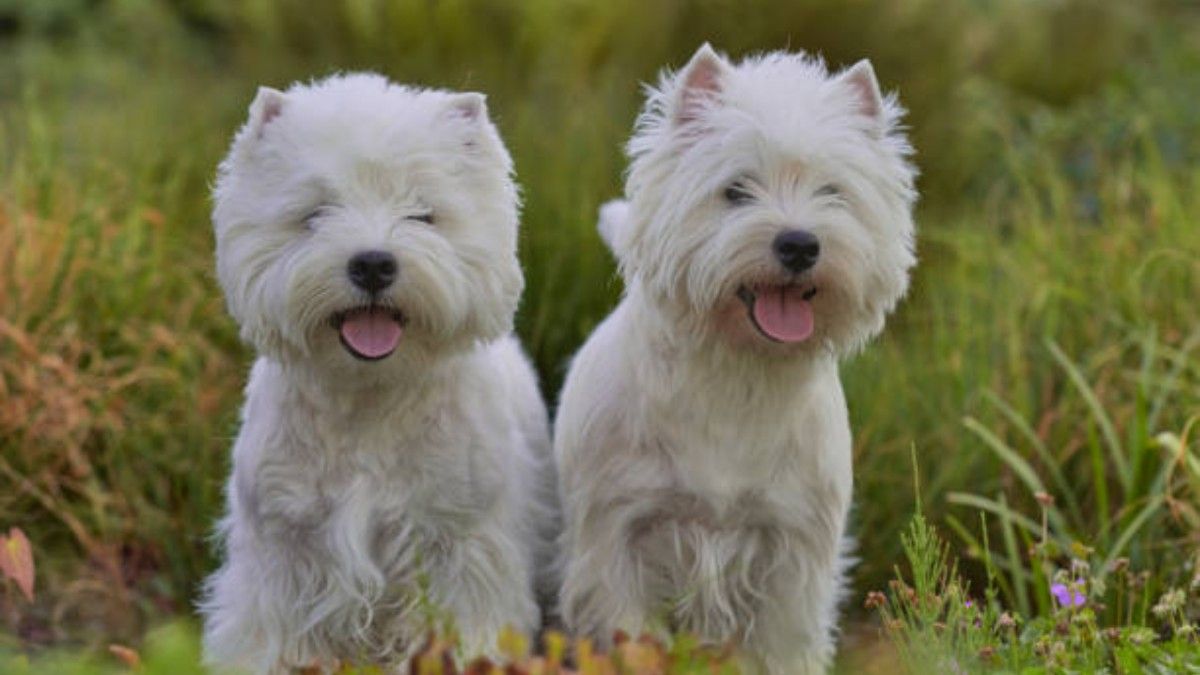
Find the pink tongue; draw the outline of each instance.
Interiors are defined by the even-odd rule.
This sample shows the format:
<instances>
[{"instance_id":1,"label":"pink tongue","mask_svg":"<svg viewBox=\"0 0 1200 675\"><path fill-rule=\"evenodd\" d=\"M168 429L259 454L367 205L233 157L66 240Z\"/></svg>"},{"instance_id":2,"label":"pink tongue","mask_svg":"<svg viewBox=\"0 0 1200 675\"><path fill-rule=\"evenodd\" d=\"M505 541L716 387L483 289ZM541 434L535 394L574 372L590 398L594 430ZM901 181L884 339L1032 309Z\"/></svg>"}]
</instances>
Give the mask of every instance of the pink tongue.
<instances>
[{"instance_id":1,"label":"pink tongue","mask_svg":"<svg viewBox=\"0 0 1200 675\"><path fill-rule=\"evenodd\" d=\"M347 314L340 328L340 335L345 344L360 356L373 359L384 357L396 349L400 340L403 330L400 324L390 312L374 309L353 310Z\"/></svg>"},{"instance_id":2,"label":"pink tongue","mask_svg":"<svg viewBox=\"0 0 1200 675\"><path fill-rule=\"evenodd\" d=\"M772 287L759 287L753 307L753 316L760 329L768 336L780 342L791 343L804 341L812 335L814 326L813 311L810 302L803 297L804 293L798 286L776 286Z\"/></svg>"}]
</instances>

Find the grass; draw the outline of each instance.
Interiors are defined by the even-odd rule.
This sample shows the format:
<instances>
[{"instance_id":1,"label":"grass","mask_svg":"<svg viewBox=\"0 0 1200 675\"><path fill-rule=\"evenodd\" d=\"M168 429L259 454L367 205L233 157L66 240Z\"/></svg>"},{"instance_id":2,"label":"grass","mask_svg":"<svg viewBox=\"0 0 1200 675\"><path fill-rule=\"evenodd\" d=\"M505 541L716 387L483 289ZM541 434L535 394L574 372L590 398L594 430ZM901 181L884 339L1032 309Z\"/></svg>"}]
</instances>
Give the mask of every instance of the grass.
<instances>
[{"instance_id":1,"label":"grass","mask_svg":"<svg viewBox=\"0 0 1200 675\"><path fill-rule=\"evenodd\" d=\"M1028 671L1154 673L1193 672L1200 664L1193 617L1197 608L1195 589L1176 588L1155 596L1145 582L1146 577L1122 567L1108 580L1094 573L1087 561L1075 557L1041 589L1048 606L1031 615L1003 609L993 576L977 596L959 574L950 549L922 515L918 513L902 538L911 577L898 573L887 594L875 592L868 601L881 615L888 634L909 672L927 672L931 667L938 672L1024 672ZM1129 608L1129 615L1110 626L1100 621L1108 601Z\"/></svg>"},{"instance_id":2,"label":"grass","mask_svg":"<svg viewBox=\"0 0 1200 675\"><path fill-rule=\"evenodd\" d=\"M212 277L208 190L214 168L258 83L281 84L338 69L374 68L406 81L483 90L516 161L525 201L521 249L529 285L517 323L552 402L569 356L621 293L594 225L597 204L620 193L621 151L639 101L638 85L666 63L678 64L705 38L734 53L790 46L819 50L839 65L870 55L881 77L906 102L921 169L920 264L912 292L881 339L843 369L854 425L859 556L854 593L887 587L900 560L906 586L942 604L907 607L892 588L882 631L907 659L1015 671L1047 658L1033 647L1066 651L1061 667L1138 671L1120 664L1186 656L1193 601L1158 618L1152 610L1169 590L1190 588L1200 547L1200 233L1200 75L1197 10L1169 3L884 1L787 3L449 0L437 3L174 0L58 1L1 6L0 114L0 529L18 526L32 539L38 574L34 604L6 589L0 601L0 671L8 654L31 653L30 672L68 672L57 648L92 654L93 671L120 667L103 647L114 642L139 648L147 671L195 661L195 628L186 622L199 580L214 565L206 536L217 511L248 353L238 341ZM1087 619L1056 605L1049 586L1086 564ZM1141 636L1145 652L1101 644L1106 628ZM1003 613L1020 622L1013 635L997 631ZM951 606L975 589L973 614ZM873 626L875 613L856 610L849 621ZM911 489L914 450L922 488ZM923 529L906 530L919 509Z\"/></svg>"},{"instance_id":3,"label":"grass","mask_svg":"<svg viewBox=\"0 0 1200 675\"><path fill-rule=\"evenodd\" d=\"M907 564L907 574L898 566L888 592L869 592L866 606L879 612L884 629L909 671L918 673L936 663L936 670L960 672L1024 672L1035 666L1054 672L1192 672L1200 667L1196 619L1200 605L1200 575L1193 575L1186 585L1161 589L1155 584L1168 577L1159 570L1136 570L1125 557L1113 557L1122 543L1137 535L1134 524L1106 555L1076 541L1064 550L1049 535L1055 500L1047 493L1037 493L1042 510L1042 531L1024 564L1013 558L1008 573L1019 572L1035 579L1036 607L1022 610L1002 601L1001 583L1004 575L986 542L985 526L983 552L986 576L981 593L972 593L971 585L959 573L957 558L920 510L901 537ZM985 507L1012 521L1015 516L1001 503L998 508ZM1184 451L1177 438L1168 438L1172 451Z\"/></svg>"}]
</instances>

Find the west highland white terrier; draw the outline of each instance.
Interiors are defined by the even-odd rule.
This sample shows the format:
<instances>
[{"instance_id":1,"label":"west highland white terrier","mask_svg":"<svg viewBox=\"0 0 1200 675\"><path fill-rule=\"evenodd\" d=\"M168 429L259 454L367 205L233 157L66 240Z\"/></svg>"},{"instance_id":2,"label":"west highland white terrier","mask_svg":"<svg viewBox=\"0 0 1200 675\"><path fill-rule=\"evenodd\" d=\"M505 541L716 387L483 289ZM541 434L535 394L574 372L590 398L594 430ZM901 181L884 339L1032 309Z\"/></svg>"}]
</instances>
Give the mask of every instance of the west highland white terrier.
<instances>
[{"instance_id":1,"label":"west highland white terrier","mask_svg":"<svg viewBox=\"0 0 1200 675\"><path fill-rule=\"evenodd\" d=\"M518 199L511 162L479 94L412 89L369 74L351 74L279 91L261 88L217 175L214 199L218 278L243 336L259 353L250 375L227 491L228 513L219 527L226 561L208 581L204 603L206 657L212 664L267 674L310 668L329 672L341 662L396 667L424 641L431 617L452 619L466 650L488 649L506 624L529 632L540 624L534 585L538 563L551 557L546 532L552 518L547 415L530 365L510 332L523 281L516 254Z\"/></svg>"},{"instance_id":2,"label":"west highland white terrier","mask_svg":"<svg viewBox=\"0 0 1200 675\"><path fill-rule=\"evenodd\" d=\"M824 671L831 661L848 546L845 530L852 489L851 437L837 363L880 331L887 315L905 293L914 257L912 209L915 196L909 145L897 125L902 112L893 97L884 98L867 60L837 74L803 54L773 53L732 64L705 44L678 74L665 74L649 95L628 149L632 160L623 201L603 210L600 229L619 259L627 290L619 306L590 336L569 371L556 421L555 448L565 519L562 608L568 627L606 642L616 628L633 634L662 628L692 632L713 643L739 645L749 671L786 675Z\"/></svg>"}]
</instances>

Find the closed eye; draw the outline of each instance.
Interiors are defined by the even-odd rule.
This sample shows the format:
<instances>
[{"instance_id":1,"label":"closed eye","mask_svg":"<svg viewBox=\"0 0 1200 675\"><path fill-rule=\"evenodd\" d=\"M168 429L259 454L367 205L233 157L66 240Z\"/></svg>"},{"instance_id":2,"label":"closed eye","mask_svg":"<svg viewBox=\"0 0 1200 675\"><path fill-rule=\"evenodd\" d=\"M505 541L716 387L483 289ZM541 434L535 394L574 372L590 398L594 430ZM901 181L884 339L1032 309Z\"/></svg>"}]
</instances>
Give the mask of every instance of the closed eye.
<instances>
[{"instance_id":1,"label":"closed eye","mask_svg":"<svg viewBox=\"0 0 1200 675\"><path fill-rule=\"evenodd\" d=\"M321 204L309 211L302 219L302 223L306 228L311 230L315 228L317 221L328 214L333 207L329 204Z\"/></svg>"},{"instance_id":2,"label":"closed eye","mask_svg":"<svg viewBox=\"0 0 1200 675\"><path fill-rule=\"evenodd\" d=\"M421 214L415 214L408 216L409 220L420 222L431 225L435 222L434 214L431 212Z\"/></svg>"},{"instance_id":3,"label":"closed eye","mask_svg":"<svg viewBox=\"0 0 1200 675\"><path fill-rule=\"evenodd\" d=\"M841 196L841 189L836 184L826 184L816 190L814 194L815 197L826 197Z\"/></svg>"},{"instance_id":4,"label":"closed eye","mask_svg":"<svg viewBox=\"0 0 1200 675\"><path fill-rule=\"evenodd\" d=\"M754 195L744 182L739 180L732 183L725 188L723 195L726 201L732 205L739 206L754 201Z\"/></svg>"}]
</instances>

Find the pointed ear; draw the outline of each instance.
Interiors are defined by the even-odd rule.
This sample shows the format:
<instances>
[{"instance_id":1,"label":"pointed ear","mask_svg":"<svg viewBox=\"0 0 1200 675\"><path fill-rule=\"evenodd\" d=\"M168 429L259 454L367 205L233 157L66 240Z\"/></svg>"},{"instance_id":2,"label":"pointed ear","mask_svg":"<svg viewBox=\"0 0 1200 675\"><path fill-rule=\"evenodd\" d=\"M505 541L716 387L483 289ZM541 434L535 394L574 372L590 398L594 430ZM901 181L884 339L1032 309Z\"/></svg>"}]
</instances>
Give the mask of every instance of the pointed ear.
<instances>
[{"instance_id":1,"label":"pointed ear","mask_svg":"<svg viewBox=\"0 0 1200 675\"><path fill-rule=\"evenodd\" d=\"M674 117L675 127L683 126L698 120L709 106L718 99L724 84L724 77L732 67L706 42L699 48L679 74Z\"/></svg>"},{"instance_id":2,"label":"pointed ear","mask_svg":"<svg viewBox=\"0 0 1200 675\"><path fill-rule=\"evenodd\" d=\"M485 95L478 93L470 92L451 95L446 106L445 113L448 117L473 121L487 120L488 116Z\"/></svg>"},{"instance_id":3,"label":"pointed ear","mask_svg":"<svg viewBox=\"0 0 1200 675\"><path fill-rule=\"evenodd\" d=\"M862 59L839 76L839 81L845 84L854 94L859 107L859 112L875 121L881 125L884 121L884 101L872 66L869 60Z\"/></svg>"},{"instance_id":4,"label":"pointed ear","mask_svg":"<svg viewBox=\"0 0 1200 675\"><path fill-rule=\"evenodd\" d=\"M249 125L255 138L260 138L267 124L268 124L282 113L286 100L286 95L276 89L265 87L259 87L255 98L249 108Z\"/></svg>"}]
</instances>

